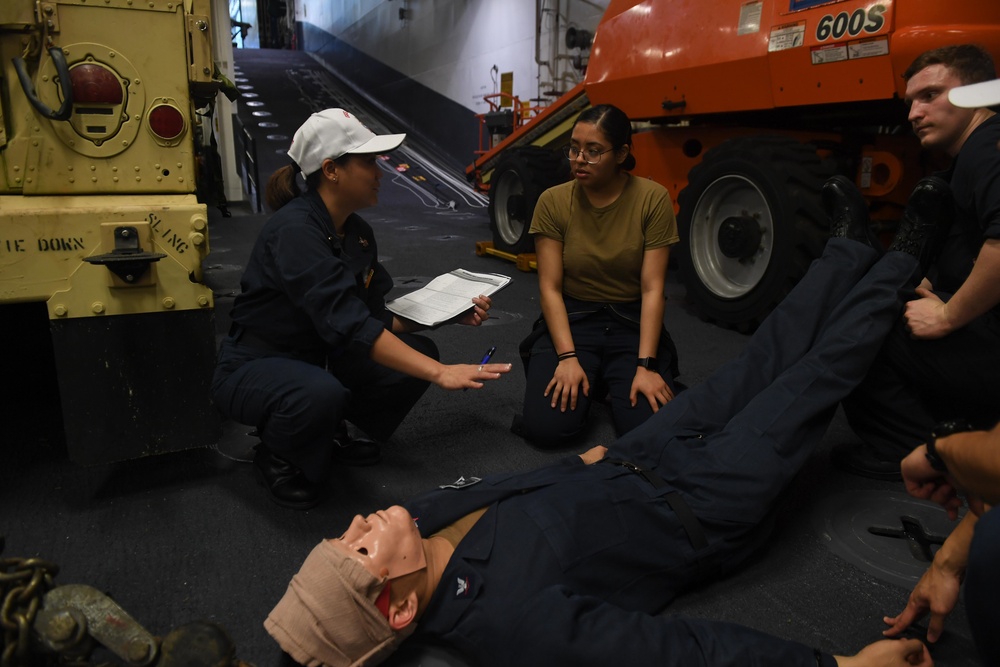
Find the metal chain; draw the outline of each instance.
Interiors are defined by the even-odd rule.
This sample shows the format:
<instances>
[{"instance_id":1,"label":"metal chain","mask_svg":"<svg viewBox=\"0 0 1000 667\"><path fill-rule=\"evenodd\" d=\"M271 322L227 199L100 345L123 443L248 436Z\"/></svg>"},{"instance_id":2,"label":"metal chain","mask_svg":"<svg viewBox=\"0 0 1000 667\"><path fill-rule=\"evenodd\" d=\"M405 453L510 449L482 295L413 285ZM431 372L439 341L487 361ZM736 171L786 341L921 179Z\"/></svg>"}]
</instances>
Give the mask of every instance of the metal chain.
<instances>
[{"instance_id":1,"label":"metal chain","mask_svg":"<svg viewBox=\"0 0 1000 667\"><path fill-rule=\"evenodd\" d=\"M0 625L3 629L2 655L0 655L0 667L18 667L28 664L28 651L31 628L44 595L53 586L53 578L59 571L58 565L36 558L2 558L0 562Z\"/></svg>"},{"instance_id":2,"label":"metal chain","mask_svg":"<svg viewBox=\"0 0 1000 667\"><path fill-rule=\"evenodd\" d=\"M0 558L0 627L3 633L0 645L0 667L31 667L38 664L55 665L59 667L90 667L87 656L61 653L57 656L51 656L39 664L37 655L29 655L30 641L33 625L46 593L53 588L53 579L59 570L59 565L37 558ZM234 667L255 667L231 656L228 662ZM115 667L116 663L103 662L94 667ZM208 650L205 655L213 660L212 664L222 664L215 661L216 656ZM4 538L0 535L0 554L4 548Z\"/></svg>"}]
</instances>

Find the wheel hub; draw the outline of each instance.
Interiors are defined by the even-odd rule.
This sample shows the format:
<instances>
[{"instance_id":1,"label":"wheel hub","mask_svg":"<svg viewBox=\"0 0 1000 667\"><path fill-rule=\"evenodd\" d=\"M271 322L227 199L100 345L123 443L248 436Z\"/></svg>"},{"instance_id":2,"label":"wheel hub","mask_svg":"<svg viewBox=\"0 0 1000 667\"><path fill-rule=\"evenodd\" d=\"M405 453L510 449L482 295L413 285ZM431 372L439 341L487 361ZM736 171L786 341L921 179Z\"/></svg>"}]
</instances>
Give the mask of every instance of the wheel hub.
<instances>
[{"instance_id":1,"label":"wheel hub","mask_svg":"<svg viewBox=\"0 0 1000 667\"><path fill-rule=\"evenodd\" d=\"M721 224L718 231L718 242L719 248L723 255L732 259L746 259L752 257L759 249L762 239L762 232L756 220L746 216L733 216L725 219Z\"/></svg>"},{"instance_id":2,"label":"wheel hub","mask_svg":"<svg viewBox=\"0 0 1000 667\"><path fill-rule=\"evenodd\" d=\"M507 215L509 219L519 220L523 220L525 217L526 202L523 194L516 194L508 197L506 203Z\"/></svg>"}]
</instances>

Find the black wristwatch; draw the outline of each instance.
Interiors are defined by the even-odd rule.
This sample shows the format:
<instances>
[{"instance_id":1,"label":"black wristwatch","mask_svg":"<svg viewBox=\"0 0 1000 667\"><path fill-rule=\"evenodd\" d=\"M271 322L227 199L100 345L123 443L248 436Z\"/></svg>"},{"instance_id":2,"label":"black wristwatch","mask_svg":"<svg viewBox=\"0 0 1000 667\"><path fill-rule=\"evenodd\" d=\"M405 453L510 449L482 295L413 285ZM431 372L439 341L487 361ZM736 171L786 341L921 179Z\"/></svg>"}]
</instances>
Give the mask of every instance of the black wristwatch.
<instances>
[{"instance_id":1,"label":"black wristwatch","mask_svg":"<svg viewBox=\"0 0 1000 667\"><path fill-rule=\"evenodd\" d=\"M965 432L973 430L972 425L967 421L963 419L957 419L939 423L932 430L926 444L926 451L925 455L932 468L941 472L947 472L947 466L937 451L936 444L937 439L957 433Z\"/></svg>"},{"instance_id":2,"label":"black wristwatch","mask_svg":"<svg viewBox=\"0 0 1000 667\"><path fill-rule=\"evenodd\" d=\"M639 358L637 361L637 366L645 368L651 371L658 371L658 365L656 357L646 357L644 358Z\"/></svg>"}]
</instances>

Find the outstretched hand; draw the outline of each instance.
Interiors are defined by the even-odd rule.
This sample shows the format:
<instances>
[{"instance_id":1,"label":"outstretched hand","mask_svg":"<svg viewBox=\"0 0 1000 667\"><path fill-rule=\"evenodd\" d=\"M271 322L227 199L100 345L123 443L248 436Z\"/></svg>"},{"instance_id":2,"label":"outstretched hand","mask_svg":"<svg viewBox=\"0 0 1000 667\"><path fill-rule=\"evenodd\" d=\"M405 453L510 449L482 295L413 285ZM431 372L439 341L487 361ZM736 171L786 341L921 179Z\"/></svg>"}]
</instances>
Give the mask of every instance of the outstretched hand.
<instances>
[{"instance_id":1,"label":"outstretched hand","mask_svg":"<svg viewBox=\"0 0 1000 667\"><path fill-rule=\"evenodd\" d=\"M942 634L945 618L954 608L958 600L961 583L961 574L949 571L933 562L911 593L907 605L901 613L894 617L884 617L884 622L890 627L882 633L888 637L896 637L914 622L930 612L931 617L928 625L927 640L932 643L936 642Z\"/></svg>"},{"instance_id":2,"label":"outstretched hand","mask_svg":"<svg viewBox=\"0 0 1000 667\"><path fill-rule=\"evenodd\" d=\"M933 667L933 662L926 647L919 639L908 639L896 640L880 640L867 646L854 656L834 656L839 667Z\"/></svg>"},{"instance_id":3,"label":"outstretched hand","mask_svg":"<svg viewBox=\"0 0 1000 667\"><path fill-rule=\"evenodd\" d=\"M466 389L481 389L486 381L499 379L513 367L510 363L491 363L483 365L457 364L444 366L442 372L435 382L440 387L447 390Z\"/></svg>"}]
</instances>

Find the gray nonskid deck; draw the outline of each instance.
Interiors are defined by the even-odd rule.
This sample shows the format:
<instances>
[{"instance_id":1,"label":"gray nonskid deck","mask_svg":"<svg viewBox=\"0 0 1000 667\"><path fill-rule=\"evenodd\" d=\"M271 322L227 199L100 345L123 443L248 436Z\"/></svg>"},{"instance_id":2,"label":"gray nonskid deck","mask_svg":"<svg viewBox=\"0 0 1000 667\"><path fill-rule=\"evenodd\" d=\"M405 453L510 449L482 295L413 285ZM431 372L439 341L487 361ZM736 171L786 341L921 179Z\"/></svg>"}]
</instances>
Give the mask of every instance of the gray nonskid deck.
<instances>
[{"instance_id":1,"label":"gray nonskid deck","mask_svg":"<svg viewBox=\"0 0 1000 667\"><path fill-rule=\"evenodd\" d=\"M354 514L396 503L420 491L465 476L532 467L569 453L536 451L508 429L519 408L525 383L516 348L538 314L537 277L501 260L474 255L474 242L489 239L488 219L481 202L456 196L428 164L420 164L420 147L408 144L413 152L386 164L379 206L361 213L375 229L384 263L402 290L452 268L511 274L515 280L496 297L493 318L482 328L446 327L430 333L446 362L476 362L489 346L498 346L494 360L515 363L511 374L479 391L448 393L432 387L385 448L381 465L334 470L325 503L307 512L288 511L271 503L252 477L246 459L254 441L247 427L227 422L218 447L84 469L68 462L49 434L20 428L6 445L8 459L0 468L0 533L6 536L5 556L41 556L62 566L55 583L86 583L107 592L156 635L195 619L212 619L228 629L243 660L262 666L278 664L282 655L261 624L312 546L320 539L338 535ZM823 443L788 491L778 512L776 532L764 551L736 575L688 593L663 612L733 621L830 651L853 652L881 636L883 616L900 612L921 565L893 566L909 548L905 541L882 537L889 564L872 562L847 536L865 531L842 514L844 494L860 494L879 510L872 522L891 523L906 511L901 485L853 478L830 467L827 451L834 443L854 438L839 414ZM235 58L243 88L252 87L261 106L241 106L240 119L257 136L262 178L288 160L281 152L309 112L327 106L353 107L344 90L306 53L239 50ZM218 335L228 330L228 312L253 240L265 217L234 202L230 219L211 211L211 253L205 275L216 295ZM747 338L702 322L684 308L684 290L670 272L666 321L679 349L683 382L693 385L740 351ZM961 604L933 655L937 665L959 667L975 664L975 654ZM573 451L581 451L614 438L608 413L598 404L591 418L594 427ZM462 664L447 651L411 650L393 660L397 665Z\"/></svg>"}]
</instances>

